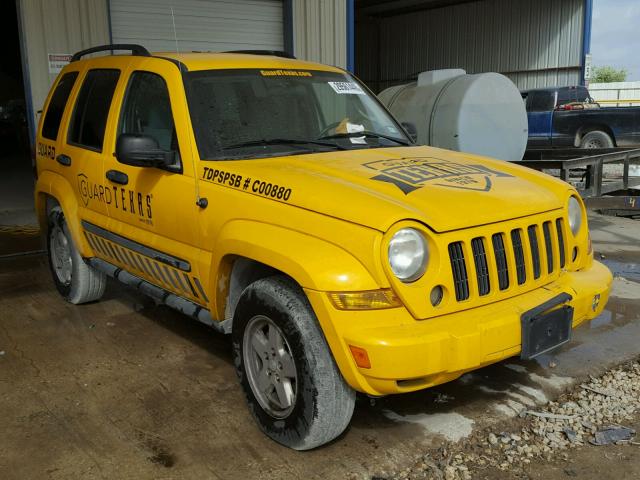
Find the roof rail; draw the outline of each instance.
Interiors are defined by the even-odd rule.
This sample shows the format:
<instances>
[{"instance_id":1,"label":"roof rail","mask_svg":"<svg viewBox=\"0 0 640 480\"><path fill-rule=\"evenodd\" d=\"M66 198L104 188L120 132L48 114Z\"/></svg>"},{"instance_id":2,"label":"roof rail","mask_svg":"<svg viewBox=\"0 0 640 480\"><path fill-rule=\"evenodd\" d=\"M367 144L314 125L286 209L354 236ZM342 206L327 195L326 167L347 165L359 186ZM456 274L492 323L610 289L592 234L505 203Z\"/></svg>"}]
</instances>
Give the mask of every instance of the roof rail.
<instances>
[{"instance_id":1,"label":"roof rail","mask_svg":"<svg viewBox=\"0 0 640 480\"><path fill-rule=\"evenodd\" d=\"M276 56L279 57L293 59L297 59L294 55L284 51L272 50L234 50L230 51L221 52L224 53L247 54L258 55Z\"/></svg>"},{"instance_id":2,"label":"roof rail","mask_svg":"<svg viewBox=\"0 0 640 480\"><path fill-rule=\"evenodd\" d=\"M134 44L111 44L107 45L98 46L76 52L71 59L71 63L80 60L83 56L94 53L107 51L122 50L130 50L132 55L139 56L143 56L150 57L151 53L144 47L140 45Z\"/></svg>"}]
</instances>

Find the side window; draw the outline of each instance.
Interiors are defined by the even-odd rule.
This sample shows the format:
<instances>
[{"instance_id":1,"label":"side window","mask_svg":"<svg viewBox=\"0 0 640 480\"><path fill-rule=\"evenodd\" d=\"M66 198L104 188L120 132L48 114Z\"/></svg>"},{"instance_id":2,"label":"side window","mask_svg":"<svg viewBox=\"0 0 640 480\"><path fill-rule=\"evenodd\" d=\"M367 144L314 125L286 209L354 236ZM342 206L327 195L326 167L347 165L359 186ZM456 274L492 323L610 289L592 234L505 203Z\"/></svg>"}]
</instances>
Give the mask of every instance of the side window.
<instances>
[{"instance_id":1,"label":"side window","mask_svg":"<svg viewBox=\"0 0 640 480\"><path fill-rule=\"evenodd\" d=\"M541 90L542 91L534 91L529 93L528 97L527 110L531 112L545 112L550 111L554 109L555 96L553 92Z\"/></svg>"},{"instance_id":2,"label":"side window","mask_svg":"<svg viewBox=\"0 0 640 480\"><path fill-rule=\"evenodd\" d=\"M68 136L68 143L98 151L102 150L107 119L113 96L121 71L109 69L96 69L88 72L83 83L75 105Z\"/></svg>"},{"instance_id":3,"label":"side window","mask_svg":"<svg viewBox=\"0 0 640 480\"><path fill-rule=\"evenodd\" d=\"M162 77L154 73L138 71L133 73L129 81L121 115L119 133L148 135L156 140L160 148L166 151L179 151L176 133L171 108L169 94L165 81Z\"/></svg>"},{"instance_id":4,"label":"side window","mask_svg":"<svg viewBox=\"0 0 640 480\"><path fill-rule=\"evenodd\" d=\"M558 90L557 106L566 105L564 104L572 103L577 101L576 90L575 88L566 88L562 89Z\"/></svg>"},{"instance_id":5,"label":"side window","mask_svg":"<svg viewBox=\"0 0 640 480\"><path fill-rule=\"evenodd\" d=\"M42 136L51 140L56 140L58 135L60 125L69 96L77 78L79 72L68 72L60 80L50 100L47 111L45 115L42 130Z\"/></svg>"}]
</instances>

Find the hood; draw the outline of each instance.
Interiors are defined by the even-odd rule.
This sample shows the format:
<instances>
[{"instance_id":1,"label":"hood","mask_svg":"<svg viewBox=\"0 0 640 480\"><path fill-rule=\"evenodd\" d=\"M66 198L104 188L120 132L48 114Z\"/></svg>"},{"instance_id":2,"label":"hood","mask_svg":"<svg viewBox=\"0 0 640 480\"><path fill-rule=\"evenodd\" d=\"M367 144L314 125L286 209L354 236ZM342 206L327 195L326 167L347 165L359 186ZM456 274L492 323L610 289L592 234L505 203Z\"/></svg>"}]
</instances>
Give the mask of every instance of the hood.
<instances>
[{"instance_id":1,"label":"hood","mask_svg":"<svg viewBox=\"0 0 640 480\"><path fill-rule=\"evenodd\" d=\"M225 162L225 168L245 177L270 183L291 190L286 202L299 207L383 231L400 220L415 219L425 224L437 233L513 219L561 208L565 205L569 185L552 177L515 164L474 155L422 146L341 151Z\"/></svg>"}]
</instances>

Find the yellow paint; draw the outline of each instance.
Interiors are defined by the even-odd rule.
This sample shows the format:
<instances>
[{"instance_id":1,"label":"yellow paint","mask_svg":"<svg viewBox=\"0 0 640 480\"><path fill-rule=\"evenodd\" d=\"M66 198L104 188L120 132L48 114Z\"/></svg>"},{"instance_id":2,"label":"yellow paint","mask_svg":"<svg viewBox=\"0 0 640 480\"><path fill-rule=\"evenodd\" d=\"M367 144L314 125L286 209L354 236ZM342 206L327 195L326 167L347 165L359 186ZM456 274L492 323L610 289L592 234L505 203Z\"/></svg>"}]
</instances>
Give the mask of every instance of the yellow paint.
<instances>
[{"instance_id":1,"label":"yellow paint","mask_svg":"<svg viewBox=\"0 0 640 480\"><path fill-rule=\"evenodd\" d=\"M568 229L567 200L576 191L568 184L524 167L473 155L420 146L339 151L253 160L202 161L198 156L179 68L165 59L127 56L107 56L69 64L61 74L74 70L80 72L68 105L75 101L87 68L114 68L122 71L110 112L102 153L65 144L72 108L66 108L57 142L38 137L36 204L42 225L48 196L60 202L76 245L84 257L99 256L154 283L206 306L216 320L224 320L231 270L235 259L244 257L261 262L294 278L306 292L342 374L354 389L376 395L416 390L451 380L470 370L520 353L520 314L565 291L573 297L574 326L595 317L605 307L611 284L611 272L594 260L589 250L586 217L575 238ZM114 157L117 125L129 75L138 70L154 72L166 80L183 167L182 173L122 165ZM199 279L209 301L180 289L149 274L130 251L119 264L82 229L81 219L190 263L189 280ZM189 70L251 68L300 76L317 71L342 72L334 67L268 56L228 54L163 54L182 62ZM388 241L402 227L416 228L426 236L431 256L425 276L406 285L394 277L387 262ZM375 310L339 310L327 293L378 291L390 288L402 306ZM455 298L448 246L452 242L462 242L469 275L470 299L458 302ZM488 295L479 296L471 245L474 238L484 238L492 288ZM496 233L504 236L510 280L509 288L499 291L495 255L490 241ZM513 230L521 231L526 261L527 281L519 286L515 279L516 266L510 236ZM530 250L525 234L533 224L541 247L541 277L534 281ZM548 274L542 229L545 222L552 222L553 272ZM134 208L134 212L121 210L100 199L100 185ZM130 177L125 193L104 177L109 169L118 169ZM562 221L566 263L561 270L555 221ZM366 350L371 368L358 368L350 348ZM72 156L71 167L61 166L50 156L51 149ZM445 296L437 307L430 305L429 292L440 284ZM206 210L196 206L196 191L209 202ZM595 294L601 296L595 312L592 307ZM98 194L87 202L89 190Z\"/></svg>"}]
</instances>

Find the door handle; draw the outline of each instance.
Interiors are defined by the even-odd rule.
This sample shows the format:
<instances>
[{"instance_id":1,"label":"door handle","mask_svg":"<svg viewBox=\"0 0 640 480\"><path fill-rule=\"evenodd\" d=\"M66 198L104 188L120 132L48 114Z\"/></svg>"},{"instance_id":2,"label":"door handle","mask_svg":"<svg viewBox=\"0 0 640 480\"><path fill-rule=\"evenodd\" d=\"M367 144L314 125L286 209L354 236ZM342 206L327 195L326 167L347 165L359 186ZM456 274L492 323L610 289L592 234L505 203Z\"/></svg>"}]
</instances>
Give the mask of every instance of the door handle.
<instances>
[{"instance_id":1,"label":"door handle","mask_svg":"<svg viewBox=\"0 0 640 480\"><path fill-rule=\"evenodd\" d=\"M128 183L128 175L123 172L115 170L110 170L106 172L106 178L111 181L118 184L125 185Z\"/></svg>"},{"instance_id":2,"label":"door handle","mask_svg":"<svg viewBox=\"0 0 640 480\"><path fill-rule=\"evenodd\" d=\"M70 166L72 162L72 158L67 155L63 154L59 154L56 158L56 161L60 164L64 166Z\"/></svg>"}]
</instances>

